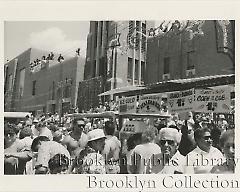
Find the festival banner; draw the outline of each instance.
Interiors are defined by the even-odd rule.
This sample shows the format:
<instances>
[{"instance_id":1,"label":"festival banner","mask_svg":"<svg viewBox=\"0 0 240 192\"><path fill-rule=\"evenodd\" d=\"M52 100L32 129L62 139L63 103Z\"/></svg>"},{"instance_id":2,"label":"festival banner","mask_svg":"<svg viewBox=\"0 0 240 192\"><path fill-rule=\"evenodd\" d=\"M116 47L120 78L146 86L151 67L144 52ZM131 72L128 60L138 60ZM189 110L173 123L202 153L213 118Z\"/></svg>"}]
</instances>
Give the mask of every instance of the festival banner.
<instances>
[{"instance_id":1,"label":"festival banner","mask_svg":"<svg viewBox=\"0 0 240 192\"><path fill-rule=\"evenodd\" d=\"M194 111L198 112L202 112L209 113L207 112L222 113L230 113L231 111L231 102L230 89L228 88L221 88L217 89L196 89L195 92Z\"/></svg>"},{"instance_id":2,"label":"festival banner","mask_svg":"<svg viewBox=\"0 0 240 192\"><path fill-rule=\"evenodd\" d=\"M119 114L134 113L136 113L137 101L137 96L133 96L129 97L119 98Z\"/></svg>"},{"instance_id":3,"label":"festival banner","mask_svg":"<svg viewBox=\"0 0 240 192\"><path fill-rule=\"evenodd\" d=\"M172 92L167 94L167 101L168 109L169 113L180 113L185 112L192 111L193 107L194 95L194 89L190 89L188 90Z\"/></svg>"},{"instance_id":4,"label":"festival banner","mask_svg":"<svg viewBox=\"0 0 240 192\"><path fill-rule=\"evenodd\" d=\"M157 93L159 94L149 94L140 96L139 101L138 109L138 113L143 114L163 114L164 112L164 104L162 100L162 94L160 93L161 94Z\"/></svg>"}]
</instances>

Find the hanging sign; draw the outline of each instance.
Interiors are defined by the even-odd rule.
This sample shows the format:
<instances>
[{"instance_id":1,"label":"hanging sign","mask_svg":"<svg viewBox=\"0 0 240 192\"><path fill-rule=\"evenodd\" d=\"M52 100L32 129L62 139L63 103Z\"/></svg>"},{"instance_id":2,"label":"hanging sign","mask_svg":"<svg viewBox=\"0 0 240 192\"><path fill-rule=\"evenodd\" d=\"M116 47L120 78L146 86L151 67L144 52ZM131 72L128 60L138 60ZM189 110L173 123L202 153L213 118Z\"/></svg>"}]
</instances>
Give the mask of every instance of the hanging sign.
<instances>
[{"instance_id":1,"label":"hanging sign","mask_svg":"<svg viewBox=\"0 0 240 192\"><path fill-rule=\"evenodd\" d=\"M148 95L144 95L140 96L139 100L138 109L138 113L143 114L163 114L164 112L164 104L162 100L162 94L146 94Z\"/></svg>"},{"instance_id":2,"label":"hanging sign","mask_svg":"<svg viewBox=\"0 0 240 192\"><path fill-rule=\"evenodd\" d=\"M188 90L180 91L168 93L167 96L167 101L169 113L176 113L192 111L193 107L194 95L194 89L190 89Z\"/></svg>"},{"instance_id":3,"label":"hanging sign","mask_svg":"<svg viewBox=\"0 0 240 192\"><path fill-rule=\"evenodd\" d=\"M207 89L196 89L195 92L194 111L198 112L202 112L209 113L207 112L222 113L230 113L231 109L230 89L228 88L220 88L218 89L209 90Z\"/></svg>"},{"instance_id":4,"label":"hanging sign","mask_svg":"<svg viewBox=\"0 0 240 192\"><path fill-rule=\"evenodd\" d=\"M119 100L119 114L132 113L136 113L137 100L137 96L133 96L129 97L121 98Z\"/></svg>"}]
</instances>

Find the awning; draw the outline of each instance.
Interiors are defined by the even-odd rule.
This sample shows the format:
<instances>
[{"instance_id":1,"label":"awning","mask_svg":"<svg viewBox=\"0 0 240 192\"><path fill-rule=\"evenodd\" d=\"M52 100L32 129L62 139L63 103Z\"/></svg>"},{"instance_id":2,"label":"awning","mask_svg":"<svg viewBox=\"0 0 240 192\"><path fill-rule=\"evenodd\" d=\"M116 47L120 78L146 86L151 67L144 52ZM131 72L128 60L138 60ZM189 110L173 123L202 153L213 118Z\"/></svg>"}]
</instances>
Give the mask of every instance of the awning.
<instances>
[{"instance_id":1,"label":"awning","mask_svg":"<svg viewBox=\"0 0 240 192\"><path fill-rule=\"evenodd\" d=\"M127 87L123 87L110 90L100 94L97 96L101 96L112 95L126 92L140 90L145 89L145 87L143 86L125 86Z\"/></svg>"},{"instance_id":2,"label":"awning","mask_svg":"<svg viewBox=\"0 0 240 192\"><path fill-rule=\"evenodd\" d=\"M4 118L24 118L28 115L30 118L31 114L32 113L26 112L4 112Z\"/></svg>"},{"instance_id":3,"label":"awning","mask_svg":"<svg viewBox=\"0 0 240 192\"><path fill-rule=\"evenodd\" d=\"M97 113L77 113L69 114L66 116L77 118L116 118L114 117L118 116L118 111L105 111L107 112Z\"/></svg>"}]
</instances>

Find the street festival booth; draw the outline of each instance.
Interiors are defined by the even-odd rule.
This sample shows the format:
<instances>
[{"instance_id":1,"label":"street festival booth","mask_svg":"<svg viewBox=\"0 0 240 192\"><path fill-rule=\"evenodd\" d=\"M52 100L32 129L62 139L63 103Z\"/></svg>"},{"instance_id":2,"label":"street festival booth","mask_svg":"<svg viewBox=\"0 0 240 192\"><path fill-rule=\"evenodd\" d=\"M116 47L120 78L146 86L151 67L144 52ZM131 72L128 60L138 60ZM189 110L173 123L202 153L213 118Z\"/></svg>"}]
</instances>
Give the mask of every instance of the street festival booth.
<instances>
[{"instance_id":1,"label":"street festival booth","mask_svg":"<svg viewBox=\"0 0 240 192\"><path fill-rule=\"evenodd\" d=\"M217 123L219 121L220 117L225 119L228 123L229 128L234 128L234 107L235 89L234 91L235 83L235 74L229 74L227 75L221 75L198 77L194 78L171 80L165 81L147 85L145 89L125 92L124 93L116 94L118 96L123 96L127 97L135 95L157 94L162 93L166 94L167 106L168 111L170 114L174 113L178 113L182 120L186 120L189 118L189 114L190 110L193 113L194 117L199 114L205 117L209 117L212 119L213 123Z\"/></svg>"}]
</instances>

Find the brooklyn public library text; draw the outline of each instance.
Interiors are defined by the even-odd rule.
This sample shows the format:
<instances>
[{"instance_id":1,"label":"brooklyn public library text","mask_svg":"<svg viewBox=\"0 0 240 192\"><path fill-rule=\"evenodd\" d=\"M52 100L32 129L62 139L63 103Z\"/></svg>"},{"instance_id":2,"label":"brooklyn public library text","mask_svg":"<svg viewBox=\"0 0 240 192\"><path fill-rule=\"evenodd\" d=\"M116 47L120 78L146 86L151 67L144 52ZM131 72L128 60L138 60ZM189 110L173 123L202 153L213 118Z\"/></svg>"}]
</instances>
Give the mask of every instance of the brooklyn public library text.
<instances>
[{"instance_id":1,"label":"brooklyn public library text","mask_svg":"<svg viewBox=\"0 0 240 192\"><path fill-rule=\"evenodd\" d=\"M234 179L230 179L222 178L217 175L207 175L209 176L201 179L195 176L187 175L177 175L179 176L170 175L159 178L151 179L144 178L143 176L131 175L119 175L113 179L108 179L104 178L104 179L97 176L87 176L88 180L88 188L95 189L137 189L141 192L150 189L166 188L169 189L187 188L218 189L235 188L239 188L240 184L240 180Z\"/></svg>"}]
</instances>

